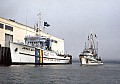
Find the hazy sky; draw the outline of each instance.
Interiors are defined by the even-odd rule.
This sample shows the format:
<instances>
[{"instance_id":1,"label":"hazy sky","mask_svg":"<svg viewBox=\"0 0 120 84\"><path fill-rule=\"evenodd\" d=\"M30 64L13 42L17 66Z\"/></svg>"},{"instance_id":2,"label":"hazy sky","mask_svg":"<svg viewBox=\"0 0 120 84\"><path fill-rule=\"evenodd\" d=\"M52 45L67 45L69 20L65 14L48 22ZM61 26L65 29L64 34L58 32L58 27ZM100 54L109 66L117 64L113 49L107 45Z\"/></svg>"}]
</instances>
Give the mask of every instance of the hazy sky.
<instances>
[{"instance_id":1,"label":"hazy sky","mask_svg":"<svg viewBox=\"0 0 120 84\"><path fill-rule=\"evenodd\" d=\"M73 55L73 59L79 59L79 53L83 51L85 42L87 41L88 34L91 32L91 28L94 34L96 34L98 38L96 39L99 43L99 55L103 60L108 59L120 60L120 54L117 52L120 52L120 4L120 0L0 0L0 17L3 17L7 19L14 19L18 22L21 23L26 24L26 15L27 17L27 25L29 25L33 27L34 23L39 20L38 19L37 14L40 12L42 12L42 21L47 21L51 26L48 28L46 28L46 32L47 32L60 38L64 38L65 40L65 52L66 50L69 54Z\"/></svg>"}]
</instances>

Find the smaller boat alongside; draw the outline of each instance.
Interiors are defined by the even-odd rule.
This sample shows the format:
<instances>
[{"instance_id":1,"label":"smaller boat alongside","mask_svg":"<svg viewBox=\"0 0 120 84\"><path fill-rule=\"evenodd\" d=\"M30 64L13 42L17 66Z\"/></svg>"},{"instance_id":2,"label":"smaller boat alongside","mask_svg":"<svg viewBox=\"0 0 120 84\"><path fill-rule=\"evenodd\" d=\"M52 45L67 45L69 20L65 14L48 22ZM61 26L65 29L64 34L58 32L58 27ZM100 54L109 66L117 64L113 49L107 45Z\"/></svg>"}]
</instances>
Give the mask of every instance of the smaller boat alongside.
<instances>
[{"instance_id":1,"label":"smaller boat alongside","mask_svg":"<svg viewBox=\"0 0 120 84\"><path fill-rule=\"evenodd\" d=\"M84 48L83 53L82 51L80 55L79 56L79 60L80 58L81 65L102 65L103 63L101 59L98 55L98 41L95 46L95 38L97 38L96 34L92 34L92 33L88 35L88 40L87 45L85 42L85 50Z\"/></svg>"}]
</instances>

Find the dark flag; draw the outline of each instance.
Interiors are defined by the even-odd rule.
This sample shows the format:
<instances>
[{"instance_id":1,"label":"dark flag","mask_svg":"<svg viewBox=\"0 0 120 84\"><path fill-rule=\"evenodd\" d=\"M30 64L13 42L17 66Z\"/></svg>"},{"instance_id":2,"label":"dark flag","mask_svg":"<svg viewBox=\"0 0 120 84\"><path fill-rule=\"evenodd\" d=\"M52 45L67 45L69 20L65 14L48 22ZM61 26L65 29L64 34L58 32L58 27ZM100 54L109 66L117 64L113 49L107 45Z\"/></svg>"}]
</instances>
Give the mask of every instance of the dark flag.
<instances>
[{"instance_id":1,"label":"dark flag","mask_svg":"<svg viewBox=\"0 0 120 84\"><path fill-rule=\"evenodd\" d=\"M49 27L50 25L46 22L44 22L44 26L45 26Z\"/></svg>"},{"instance_id":2,"label":"dark flag","mask_svg":"<svg viewBox=\"0 0 120 84\"><path fill-rule=\"evenodd\" d=\"M97 35L95 34L96 39L97 37Z\"/></svg>"}]
</instances>

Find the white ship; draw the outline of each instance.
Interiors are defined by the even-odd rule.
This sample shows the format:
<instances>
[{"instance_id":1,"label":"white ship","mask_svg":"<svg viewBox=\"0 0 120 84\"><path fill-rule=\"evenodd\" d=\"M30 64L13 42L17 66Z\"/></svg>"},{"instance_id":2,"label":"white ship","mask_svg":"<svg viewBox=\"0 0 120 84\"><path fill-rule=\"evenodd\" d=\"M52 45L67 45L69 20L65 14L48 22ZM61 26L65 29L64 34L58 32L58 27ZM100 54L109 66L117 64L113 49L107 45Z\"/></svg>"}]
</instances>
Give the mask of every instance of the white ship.
<instances>
[{"instance_id":1,"label":"white ship","mask_svg":"<svg viewBox=\"0 0 120 84\"><path fill-rule=\"evenodd\" d=\"M45 36L40 34L41 30L41 23L39 23L39 27L36 28L36 35L34 36L27 36L24 38L25 42L26 43L20 43L10 42L11 58L12 65L13 64L71 64L72 62L72 56L68 54L64 54L64 47L63 45L65 44L59 44L60 42L59 43L50 36L45 37L47 36ZM44 22L44 26L50 26L50 25L46 23L48 22ZM61 51L58 50L62 49L61 50ZM40 20L39 22L41 22ZM55 45L52 45L53 44Z\"/></svg>"},{"instance_id":2,"label":"white ship","mask_svg":"<svg viewBox=\"0 0 120 84\"><path fill-rule=\"evenodd\" d=\"M81 64L82 65L102 65L103 63L100 57L98 57L98 42L97 42L96 46L94 41L96 40L93 38L97 38L95 33L93 36L92 32L89 36L88 34L88 43L86 44L85 42L85 48L81 54L79 56Z\"/></svg>"},{"instance_id":3,"label":"white ship","mask_svg":"<svg viewBox=\"0 0 120 84\"><path fill-rule=\"evenodd\" d=\"M51 49L50 45L52 41L51 39L43 37L37 36L28 36L26 37L25 38L25 44L19 43L14 43L12 42L10 43L11 57L12 64L64 64L62 63L68 64L72 62L70 62L71 60L71 56L69 55L59 54L52 50Z\"/></svg>"}]
</instances>

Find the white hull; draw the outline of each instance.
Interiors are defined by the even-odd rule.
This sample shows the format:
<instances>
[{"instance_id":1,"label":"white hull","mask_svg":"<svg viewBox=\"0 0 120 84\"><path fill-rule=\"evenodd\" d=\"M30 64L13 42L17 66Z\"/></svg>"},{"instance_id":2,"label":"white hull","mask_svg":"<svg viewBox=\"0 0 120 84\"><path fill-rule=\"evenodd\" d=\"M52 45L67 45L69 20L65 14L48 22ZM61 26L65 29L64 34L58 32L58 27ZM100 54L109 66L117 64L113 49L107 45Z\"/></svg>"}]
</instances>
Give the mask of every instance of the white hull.
<instances>
[{"instance_id":1,"label":"white hull","mask_svg":"<svg viewBox=\"0 0 120 84\"><path fill-rule=\"evenodd\" d=\"M102 65L103 64L102 61L99 61L89 56L90 57L86 56L80 56L80 59L81 65Z\"/></svg>"},{"instance_id":2,"label":"white hull","mask_svg":"<svg viewBox=\"0 0 120 84\"><path fill-rule=\"evenodd\" d=\"M26 64L64 64L64 63L66 64L70 63L70 57L68 56L64 57L66 56L58 56L55 52L47 50L39 49L37 49L34 47L29 46L21 44L15 43L10 43L11 56L11 60L13 64L23 64L21 63Z\"/></svg>"}]
</instances>

